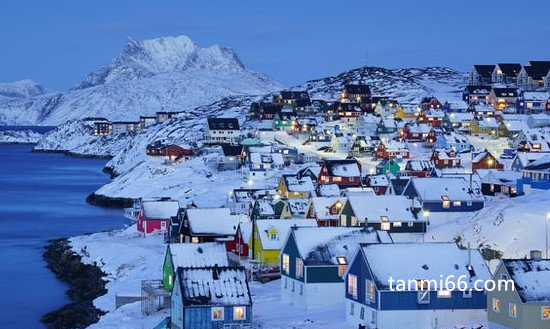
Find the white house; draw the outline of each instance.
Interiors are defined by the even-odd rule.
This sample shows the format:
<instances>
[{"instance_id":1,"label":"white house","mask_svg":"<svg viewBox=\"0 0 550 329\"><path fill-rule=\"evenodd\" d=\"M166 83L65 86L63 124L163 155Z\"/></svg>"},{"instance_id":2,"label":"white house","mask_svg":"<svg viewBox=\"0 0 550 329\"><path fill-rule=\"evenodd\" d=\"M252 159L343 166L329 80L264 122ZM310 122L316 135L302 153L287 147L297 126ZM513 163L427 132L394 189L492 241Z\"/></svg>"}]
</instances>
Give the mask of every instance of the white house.
<instances>
[{"instance_id":1,"label":"white house","mask_svg":"<svg viewBox=\"0 0 550 329\"><path fill-rule=\"evenodd\" d=\"M214 144L226 143L233 144L238 143L240 139L240 128L239 124L238 119L234 118L207 118L208 126L207 124L206 142Z\"/></svg>"}]
</instances>

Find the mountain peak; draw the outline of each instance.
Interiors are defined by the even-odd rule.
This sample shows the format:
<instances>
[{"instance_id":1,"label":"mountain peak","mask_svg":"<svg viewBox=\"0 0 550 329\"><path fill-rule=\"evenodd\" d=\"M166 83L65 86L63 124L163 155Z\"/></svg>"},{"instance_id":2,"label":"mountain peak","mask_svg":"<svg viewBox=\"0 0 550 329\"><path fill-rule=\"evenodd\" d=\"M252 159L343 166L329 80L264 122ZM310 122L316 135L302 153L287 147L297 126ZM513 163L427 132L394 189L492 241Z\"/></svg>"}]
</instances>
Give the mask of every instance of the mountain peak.
<instances>
[{"instance_id":1,"label":"mountain peak","mask_svg":"<svg viewBox=\"0 0 550 329\"><path fill-rule=\"evenodd\" d=\"M189 37L181 35L174 37L164 37L146 40L137 40L129 39L120 54L107 66L89 74L85 80L74 89L82 89L103 84L151 77L159 74L181 72L191 69L234 71L241 71L245 69L243 64L231 48L218 46L217 45L205 48L197 47Z\"/></svg>"},{"instance_id":2,"label":"mountain peak","mask_svg":"<svg viewBox=\"0 0 550 329\"><path fill-rule=\"evenodd\" d=\"M36 96L49 92L46 88L34 81L30 79L23 79L14 82L8 83L0 83L0 96L8 97L13 98L24 98Z\"/></svg>"}]
</instances>

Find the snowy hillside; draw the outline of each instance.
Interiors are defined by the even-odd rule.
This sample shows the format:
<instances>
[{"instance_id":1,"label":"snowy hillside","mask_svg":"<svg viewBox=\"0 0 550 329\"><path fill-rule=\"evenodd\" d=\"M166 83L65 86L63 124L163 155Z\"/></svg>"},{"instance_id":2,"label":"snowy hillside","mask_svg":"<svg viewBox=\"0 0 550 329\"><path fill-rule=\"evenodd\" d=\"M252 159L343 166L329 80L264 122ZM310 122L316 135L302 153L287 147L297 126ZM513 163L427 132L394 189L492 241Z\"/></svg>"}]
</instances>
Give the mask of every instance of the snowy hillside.
<instances>
[{"instance_id":1,"label":"snowy hillside","mask_svg":"<svg viewBox=\"0 0 550 329\"><path fill-rule=\"evenodd\" d=\"M412 103L419 103L422 97L429 96L435 96L443 100L452 102L460 100L462 89L466 83L467 75L445 67L410 68L396 69L389 69L377 67L363 67L341 73L336 76L312 80L292 89L301 90L308 90L311 98L335 98L342 92L342 86L351 83L361 83L370 85L373 95L383 95L395 98L403 104Z\"/></svg>"},{"instance_id":2,"label":"snowy hillside","mask_svg":"<svg viewBox=\"0 0 550 329\"><path fill-rule=\"evenodd\" d=\"M30 144L38 142L42 138L42 134L29 130L23 131L0 131L0 144Z\"/></svg>"},{"instance_id":3,"label":"snowy hillside","mask_svg":"<svg viewBox=\"0 0 550 329\"><path fill-rule=\"evenodd\" d=\"M11 83L0 83L0 97L11 98L24 98L36 96L43 94L48 92L46 88L39 84L33 81L28 79L18 81Z\"/></svg>"},{"instance_id":4,"label":"snowy hillside","mask_svg":"<svg viewBox=\"0 0 550 329\"><path fill-rule=\"evenodd\" d=\"M283 86L267 77L246 69L238 57L231 49L218 46L203 48L197 46L187 37L181 36L139 41L129 40L120 54L107 66L89 74L84 81L68 92L30 95L34 97L8 97L0 98L0 122L11 125L18 124L58 125L72 119L88 117L105 117L111 120L137 120L140 115L151 115L160 110L182 111L214 102L229 95L259 95L281 90Z\"/></svg>"}]
</instances>

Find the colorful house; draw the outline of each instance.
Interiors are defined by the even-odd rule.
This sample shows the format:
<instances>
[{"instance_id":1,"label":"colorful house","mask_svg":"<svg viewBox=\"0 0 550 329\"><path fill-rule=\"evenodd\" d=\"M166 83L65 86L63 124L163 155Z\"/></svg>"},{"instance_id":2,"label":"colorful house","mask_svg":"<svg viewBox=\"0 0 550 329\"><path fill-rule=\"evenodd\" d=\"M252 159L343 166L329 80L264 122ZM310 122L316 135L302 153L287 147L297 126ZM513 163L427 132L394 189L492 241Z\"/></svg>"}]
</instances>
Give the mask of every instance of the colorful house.
<instances>
[{"instance_id":1,"label":"colorful house","mask_svg":"<svg viewBox=\"0 0 550 329\"><path fill-rule=\"evenodd\" d=\"M322 164L320 173L318 179L318 184L337 184L340 188L353 187L357 187L361 185L361 164L355 159L347 159L345 160L324 160Z\"/></svg>"},{"instance_id":2,"label":"colorful house","mask_svg":"<svg viewBox=\"0 0 550 329\"><path fill-rule=\"evenodd\" d=\"M171 218L178 216L179 206L178 201L167 199L161 199L163 200L145 201L141 202L141 208L137 220L137 230L142 233L146 234L150 234L154 232L161 233L167 233Z\"/></svg>"},{"instance_id":3,"label":"colorful house","mask_svg":"<svg viewBox=\"0 0 550 329\"><path fill-rule=\"evenodd\" d=\"M290 131L296 124L296 118L297 116L295 112L291 109L281 109L283 110L278 111L273 120L273 124L275 129Z\"/></svg>"},{"instance_id":4,"label":"colorful house","mask_svg":"<svg viewBox=\"0 0 550 329\"><path fill-rule=\"evenodd\" d=\"M459 177L443 178L413 178L404 190L403 195L405 195L414 201L413 207L420 207L424 210L431 212L457 212L476 211L482 209L484 205L484 197L479 186L472 180L469 182L463 178Z\"/></svg>"},{"instance_id":5,"label":"colorful house","mask_svg":"<svg viewBox=\"0 0 550 329\"><path fill-rule=\"evenodd\" d=\"M376 173L377 175L396 174L401 171L400 170L400 166L395 160L391 159L383 159L377 164L376 169Z\"/></svg>"},{"instance_id":6,"label":"colorful house","mask_svg":"<svg viewBox=\"0 0 550 329\"><path fill-rule=\"evenodd\" d=\"M445 168L456 168L461 167L461 160L456 151L453 150L447 151L443 149L433 149L431 157L430 156L430 161L434 164L436 168L440 169Z\"/></svg>"},{"instance_id":7,"label":"colorful house","mask_svg":"<svg viewBox=\"0 0 550 329\"><path fill-rule=\"evenodd\" d=\"M317 222L313 219L276 219L274 220L259 220L254 222L253 231L250 242L249 242L251 258L256 260L265 265L274 266L278 265L279 254L287 235L292 227L317 227Z\"/></svg>"},{"instance_id":8,"label":"colorful house","mask_svg":"<svg viewBox=\"0 0 550 329\"><path fill-rule=\"evenodd\" d=\"M312 181L311 177L307 176L301 176L298 174L283 174L281 177L277 186L277 192L281 197L285 198L289 198L306 199L315 193L315 188Z\"/></svg>"},{"instance_id":9,"label":"colorful house","mask_svg":"<svg viewBox=\"0 0 550 329\"><path fill-rule=\"evenodd\" d=\"M252 301L246 273L245 267L236 267L217 266L217 267L177 268L177 274L171 300L171 307L170 328L177 329L200 329L225 328L252 329Z\"/></svg>"},{"instance_id":10,"label":"colorful house","mask_svg":"<svg viewBox=\"0 0 550 329\"><path fill-rule=\"evenodd\" d=\"M181 225L179 230L180 236L180 242L185 243L192 243L213 242L217 239L224 239L233 237L239 224L242 220L240 215L232 215L230 208L188 208L182 215Z\"/></svg>"},{"instance_id":11,"label":"colorful house","mask_svg":"<svg viewBox=\"0 0 550 329\"><path fill-rule=\"evenodd\" d=\"M472 170L474 171L484 169L492 169L503 170L504 168L503 164L500 163L490 152L486 151L482 151L482 152L475 154L472 160Z\"/></svg>"},{"instance_id":12,"label":"colorful house","mask_svg":"<svg viewBox=\"0 0 550 329\"><path fill-rule=\"evenodd\" d=\"M188 244L176 243L167 245L162 271L163 271L162 285L167 291L171 291L173 287L177 268L180 267L203 267L224 266L228 266L228 259L226 249L224 244L219 242L211 242L209 243Z\"/></svg>"},{"instance_id":13,"label":"colorful house","mask_svg":"<svg viewBox=\"0 0 550 329\"><path fill-rule=\"evenodd\" d=\"M546 190L550 188L550 155L546 155L524 167L522 171L523 175L523 183L531 186L531 188L542 189Z\"/></svg>"},{"instance_id":14,"label":"colorful house","mask_svg":"<svg viewBox=\"0 0 550 329\"><path fill-rule=\"evenodd\" d=\"M283 246L280 259L281 277L281 298L283 302L290 303L302 309L309 309L343 302L344 297L344 286L343 275L350 259L356 247L362 242L371 243L392 243L391 239L387 233L367 228L321 227L301 227L292 229L286 239Z\"/></svg>"},{"instance_id":15,"label":"colorful house","mask_svg":"<svg viewBox=\"0 0 550 329\"><path fill-rule=\"evenodd\" d=\"M540 259L540 252L533 251L531 259L502 259L493 277L494 284L502 288L487 292L488 316L489 328L504 329L533 329L548 328L550 323L550 288L548 284L550 280L550 259Z\"/></svg>"},{"instance_id":16,"label":"colorful house","mask_svg":"<svg viewBox=\"0 0 550 329\"><path fill-rule=\"evenodd\" d=\"M307 217L316 219L318 227L331 226L338 226L340 217L341 211L346 201L346 198L337 196L337 197L312 197L307 213Z\"/></svg>"},{"instance_id":17,"label":"colorful house","mask_svg":"<svg viewBox=\"0 0 550 329\"><path fill-rule=\"evenodd\" d=\"M491 279L490 271L478 250L461 250L453 243L397 243L393 244L361 244L352 257L345 278L346 320L356 326L361 325L368 328L388 329L401 328L448 328L457 324L482 319L486 316L486 297L483 288L479 291L474 290L474 283L478 280L486 281ZM436 284L443 278L453 283L455 288L449 290ZM466 291L461 291L456 288L459 282L460 277L466 286Z\"/></svg>"},{"instance_id":18,"label":"colorful house","mask_svg":"<svg viewBox=\"0 0 550 329\"><path fill-rule=\"evenodd\" d=\"M408 159L410 155L409 149L405 143L397 142L398 141L388 140L390 141L383 142L379 144L376 150L376 159L394 159L399 158L404 159Z\"/></svg>"},{"instance_id":19,"label":"colorful house","mask_svg":"<svg viewBox=\"0 0 550 329\"><path fill-rule=\"evenodd\" d=\"M523 185L517 181L521 181L522 176L521 172L509 171L489 170L487 174L481 179L481 190L484 195L494 196L497 195L502 196L515 197L524 194L522 189Z\"/></svg>"}]
</instances>

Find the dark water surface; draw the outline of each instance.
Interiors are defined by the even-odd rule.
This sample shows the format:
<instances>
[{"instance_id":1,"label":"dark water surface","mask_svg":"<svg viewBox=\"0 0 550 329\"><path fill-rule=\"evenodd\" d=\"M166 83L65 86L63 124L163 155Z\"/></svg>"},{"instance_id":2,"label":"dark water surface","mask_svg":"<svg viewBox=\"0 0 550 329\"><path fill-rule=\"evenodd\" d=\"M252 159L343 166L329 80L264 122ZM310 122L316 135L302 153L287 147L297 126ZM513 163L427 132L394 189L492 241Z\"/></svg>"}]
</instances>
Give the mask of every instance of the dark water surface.
<instances>
[{"instance_id":1,"label":"dark water surface","mask_svg":"<svg viewBox=\"0 0 550 329\"><path fill-rule=\"evenodd\" d=\"M69 301L64 294L67 286L56 279L46 267L42 257L43 247L49 239L73 236L93 232L103 231L123 227L124 223L122 210L103 208L89 205L85 201L86 196L108 181L108 176L100 172L106 160L73 158L58 154L45 154L31 153L31 145L0 145L0 290L2 294L0 301L0 329L22 329L45 328L39 320L42 315L63 305Z\"/></svg>"}]
</instances>

